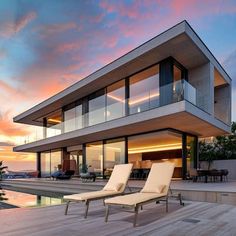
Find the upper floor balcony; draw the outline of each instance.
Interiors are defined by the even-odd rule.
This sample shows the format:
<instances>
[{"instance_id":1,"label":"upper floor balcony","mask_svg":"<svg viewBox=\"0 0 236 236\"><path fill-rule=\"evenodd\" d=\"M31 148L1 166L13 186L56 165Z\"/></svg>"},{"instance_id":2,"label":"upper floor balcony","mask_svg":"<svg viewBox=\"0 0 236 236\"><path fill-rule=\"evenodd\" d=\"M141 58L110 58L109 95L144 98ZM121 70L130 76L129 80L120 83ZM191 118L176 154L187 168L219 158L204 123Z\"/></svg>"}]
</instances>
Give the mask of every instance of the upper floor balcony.
<instances>
[{"instance_id":1,"label":"upper floor balcony","mask_svg":"<svg viewBox=\"0 0 236 236\"><path fill-rule=\"evenodd\" d=\"M62 122L60 118L48 119L48 127L35 126L35 131L30 135L25 137L21 140L21 144L25 144L37 141L81 129L91 126L128 116L171 104L185 100L200 108L204 102L204 98L200 92L185 80L180 80L158 88L154 88L144 93L139 94L128 99L123 99L118 96L107 94L105 101L105 106L98 109L96 107L90 111L82 115L82 110L80 106L75 107L73 110L65 111L63 116L65 120ZM74 117L69 120L68 117Z\"/></svg>"}]
</instances>

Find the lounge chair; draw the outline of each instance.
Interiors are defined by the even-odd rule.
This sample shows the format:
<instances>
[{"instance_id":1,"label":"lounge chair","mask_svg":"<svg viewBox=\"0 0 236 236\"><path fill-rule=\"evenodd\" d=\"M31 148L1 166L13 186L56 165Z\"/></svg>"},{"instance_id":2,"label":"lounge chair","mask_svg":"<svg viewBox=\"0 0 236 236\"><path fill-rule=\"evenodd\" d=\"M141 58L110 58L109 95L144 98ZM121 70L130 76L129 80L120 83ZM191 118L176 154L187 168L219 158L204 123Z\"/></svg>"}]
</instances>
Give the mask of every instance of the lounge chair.
<instances>
[{"instance_id":1,"label":"lounge chair","mask_svg":"<svg viewBox=\"0 0 236 236\"><path fill-rule=\"evenodd\" d=\"M82 182L92 181L95 182L96 178L96 174L92 172L87 172L89 173L81 173L80 176Z\"/></svg>"},{"instance_id":2,"label":"lounge chair","mask_svg":"<svg viewBox=\"0 0 236 236\"><path fill-rule=\"evenodd\" d=\"M111 197L123 194L125 190L133 165L131 164L119 164L121 165L116 165L115 164L114 169L108 182L102 190L98 191L90 192L75 194L64 196L64 198L67 202L67 203L65 211L65 215L67 215L69 204L71 202L85 202L86 207L85 211L84 218L87 218L89 203L92 201L108 198L106 197Z\"/></svg>"},{"instance_id":3,"label":"lounge chair","mask_svg":"<svg viewBox=\"0 0 236 236\"><path fill-rule=\"evenodd\" d=\"M60 175L54 178L57 178L55 179L66 180L71 179L75 172L74 170L68 170L66 171L65 172L65 173Z\"/></svg>"},{"instance_id":4,"label":"lounge chair","mask_svg":"<svg viewBox=\"0 0 236 236\"><path fill-rule=\"evenodd\" d=\"M104 201L106 206L106 211L105 222L108 222L109 208L111 206L121 206L127 208L133 208L135 214L134 221L133 225L136 226L137 217L139 208L140 207L151 202L157 202L161 200L166 201L166 212L168 212L168 192L170 184L174 169L174 164L170 163L153 163L149 175L144 187L140 192L117 197L109 198Z\"/></svg>"}]
</instances>

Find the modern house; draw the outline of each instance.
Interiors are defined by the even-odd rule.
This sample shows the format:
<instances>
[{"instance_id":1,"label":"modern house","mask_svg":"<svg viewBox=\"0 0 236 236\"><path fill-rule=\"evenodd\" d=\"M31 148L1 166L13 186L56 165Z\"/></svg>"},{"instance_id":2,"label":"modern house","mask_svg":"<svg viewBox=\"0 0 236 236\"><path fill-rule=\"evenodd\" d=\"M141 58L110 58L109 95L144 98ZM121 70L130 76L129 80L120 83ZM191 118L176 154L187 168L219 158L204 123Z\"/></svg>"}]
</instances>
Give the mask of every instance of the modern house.
<instances>
[{"instance_id":1,"label":"modern house","mask_svg":"<svg viewBox=\"0 0 236 236\"><path fill-rule=\"evenodd\" d=\"M198 167L198 138L208 137L230 133L231 117L231 79L217 60L187 22L183 21L126 54L59 93L15 117L14 122L21 123L37 127L37 131L33 137L25 139L23 144L14 148L15 152L32 152L37 153L37 167L42 177L54 171L58 164L66 163L66 160L75 160L77 167L75 171L79 172L81 164L85 164L99 176L106 176L116 163L134 163L134 177L142 177L153 162L171 161L176 163L174 177L185 178L190 169Z\"/></svg>"}]
</instances>

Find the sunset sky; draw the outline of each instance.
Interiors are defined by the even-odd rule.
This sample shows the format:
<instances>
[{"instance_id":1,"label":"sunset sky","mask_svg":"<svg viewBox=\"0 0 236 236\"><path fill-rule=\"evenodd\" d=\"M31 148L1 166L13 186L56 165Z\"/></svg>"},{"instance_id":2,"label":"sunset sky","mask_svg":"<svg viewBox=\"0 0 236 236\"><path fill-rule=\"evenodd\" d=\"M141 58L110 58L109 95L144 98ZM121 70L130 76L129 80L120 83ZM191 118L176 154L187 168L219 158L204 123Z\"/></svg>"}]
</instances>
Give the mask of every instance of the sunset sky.
<instances>
[{"instance_id":1,"label":"sunset sky","mask_svg":"<svg viewBox=\"0 0 236 236\"><path fill-rule=\"evenodd\" d=\"M232 118L236 121L236 110L234 109L236 102L236 0L145 0L109 1L73 0L0 0L0 7L0 146L0 158L12 170L35 169L35 158L33 154L12 153L12 147L21 137L29 134L30 130L26 126L12 123L12 118L16 115L33 106L65 88L151 38L181 21L186 19L224 67L233 80L233 111Z\"/></svg>"}]
</instances>

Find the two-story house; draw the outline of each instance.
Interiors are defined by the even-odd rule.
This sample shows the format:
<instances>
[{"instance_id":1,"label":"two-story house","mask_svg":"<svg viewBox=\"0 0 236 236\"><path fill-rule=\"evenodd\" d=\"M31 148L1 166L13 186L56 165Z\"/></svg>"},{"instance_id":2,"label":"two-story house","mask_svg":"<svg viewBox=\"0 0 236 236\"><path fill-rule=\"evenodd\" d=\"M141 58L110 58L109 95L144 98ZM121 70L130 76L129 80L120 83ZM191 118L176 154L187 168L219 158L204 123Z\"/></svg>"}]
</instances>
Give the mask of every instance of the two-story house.
<instances>
[{"instance_id":1,"label":"two-story house","mask_svg":"<svg viewBox=\"0 0 236 236\"><path fill-rule=\"evenodd\" d=\"M175 177L185 178L191 168L196 168L198 164L198 138L220 135L229 133L231 121L231 79L217 60L187 22L183 21L148 41L114 61L71 86L14 118L14 122L30 125L38 127L34 137L25 139L25 143L13 149L17 152L32 152L37 153L37 167L42 177L48 175L54 171L58 164L66 163L65 160L75 160L77 164L76 170L78 173L82 163L99 176L104 176L118 163L134 163L133 177L143 178L153 162L171 161L176 163Z\"/></svg>"}]
</instances>

